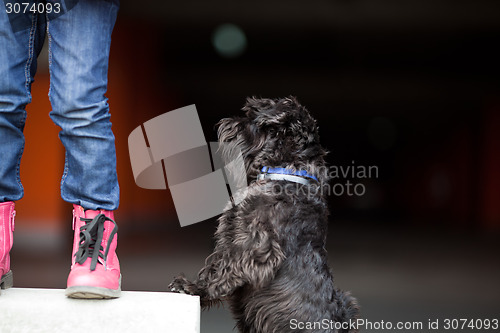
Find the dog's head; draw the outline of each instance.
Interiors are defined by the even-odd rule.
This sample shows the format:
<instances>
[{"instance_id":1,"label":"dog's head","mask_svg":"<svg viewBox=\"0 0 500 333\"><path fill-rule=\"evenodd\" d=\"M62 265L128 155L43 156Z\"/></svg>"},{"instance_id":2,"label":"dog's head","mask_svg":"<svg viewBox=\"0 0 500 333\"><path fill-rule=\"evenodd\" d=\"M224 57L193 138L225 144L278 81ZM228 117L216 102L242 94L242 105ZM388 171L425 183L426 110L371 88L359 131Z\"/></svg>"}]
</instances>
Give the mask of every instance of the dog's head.
<instances>
[{"instance_id":1,"label":"dog's head","mask_svg":"<svg viewBox=\"0 0 500 333\"><path fill-rule=\"evenodd\" d=\"M224 146L240 150L243 156L249 182L255 179L262 167L282 167L297 170L305 170L318 178L320 182L326 183L328 179L324 158L327 152L320 146L318 128L316 121L305 108L293 97L278 99L261 99L253 97L248 99L243 109L246 115L222 119L218 124L218 134L219 140Z\"/></svg>"}]
</instances>

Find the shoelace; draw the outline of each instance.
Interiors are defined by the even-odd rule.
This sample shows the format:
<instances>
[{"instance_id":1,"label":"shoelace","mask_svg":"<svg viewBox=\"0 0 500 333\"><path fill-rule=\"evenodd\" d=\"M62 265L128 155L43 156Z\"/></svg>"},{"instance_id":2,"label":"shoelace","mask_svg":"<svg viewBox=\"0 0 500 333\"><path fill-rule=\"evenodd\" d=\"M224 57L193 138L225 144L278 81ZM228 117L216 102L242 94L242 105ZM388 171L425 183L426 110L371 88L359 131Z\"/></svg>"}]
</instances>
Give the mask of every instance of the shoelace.
<instances>
[{"instance_id":1,"label":"shoelace","mask_svg":"<svg viewBox=\"0 0 500 333\"><path fill-rule=\"evenodd\" d=\"M117 233L118 227L115 221L107 217L103 214L100 214L92 219L86 218L80 218L80 220L87 223L80 228L80 237L79 248L75 255L75 261L80 264L83 264L88 257L92 258L90 268L91 272L95 270L99 258L101 258L105 261L107 257L111 243L115 234ZM104 225L105 221L110 221L115 225L109 237L104 254L100 251L103 251L102 243L104 230L105 230ZM96 244L98 244L98 248L96 251Z\"/></svg>"}]
</instances>

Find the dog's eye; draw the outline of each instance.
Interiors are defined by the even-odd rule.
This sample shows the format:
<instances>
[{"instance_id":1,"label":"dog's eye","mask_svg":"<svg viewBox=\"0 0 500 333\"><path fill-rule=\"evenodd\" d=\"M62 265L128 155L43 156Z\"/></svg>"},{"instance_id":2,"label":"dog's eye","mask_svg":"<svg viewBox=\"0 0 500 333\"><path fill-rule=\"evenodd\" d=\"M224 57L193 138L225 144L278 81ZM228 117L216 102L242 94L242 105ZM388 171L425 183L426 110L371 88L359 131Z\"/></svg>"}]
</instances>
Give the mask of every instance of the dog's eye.
<instances>
[{"instance_id":1,"label":"dog's eye","mask_svg":"<svg viewBox=\"0 0 500 333\"><path fill-rule=\"evenodd\" d=\"M276 130L274 128L270 128L268 131L268 133L270 136L274 136L276 134Z\"/></svg>"}]
</instances>

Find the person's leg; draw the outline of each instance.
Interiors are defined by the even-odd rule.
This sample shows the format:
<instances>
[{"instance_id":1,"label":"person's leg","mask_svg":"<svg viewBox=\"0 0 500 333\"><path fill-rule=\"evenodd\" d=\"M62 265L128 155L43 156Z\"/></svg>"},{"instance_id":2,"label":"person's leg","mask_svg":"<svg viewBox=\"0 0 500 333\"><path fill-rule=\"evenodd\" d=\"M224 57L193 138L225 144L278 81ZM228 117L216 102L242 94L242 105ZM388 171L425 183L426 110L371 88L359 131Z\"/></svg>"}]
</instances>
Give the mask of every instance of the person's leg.
<instances>
[{"instance_id":1,"label":"person's leg","mask_svg":"<svg viewBox=\"0 0 500 333\"><path fill-rule=\"evenodd\" d=\"M49 59L51 80L49 96L52 105L51 118L61 129L59 136L66 150L65 168L61 184L61 195L65 201L91 209L115 210L119 203L119 189L116 172L116 164L115 141L111 126L109 108L105 94L107 90L108 74L108 64L111 36L118 9L117 1L97 0L80 0L70 11L48 22L49 50Z\"/></svg>"},{"instance_id":2,"label":"person's leg","mask_svg":"<svg viewBox=\"0 0 500 333\"><path fill-rule=\"evenodd\" d=\"M13 20L12 26L3 1L0 1L0 46L0 154L1 158L0 169L0 202L20 200L23 196L23 189L20 178L20 162L24 146L24 137L23 133L26 117L26 107L31 101L31 86L36 70L37 56L41 49L45 32L43 18L30 14L24 14L25 24L15 24L20 20Z\"/></svg>"},{"instance_id":3,"label":"person's leg","mask_svg":"<svg viewBox=\"0 0 500 333\"><path fill-rule=\"evenodd\" d=\"M68 280L67 296L79 298L101 298L118 297L120 293L120 271L118 259L115 252L117 238L115 232L116 225L113 220L113 212L119 205L119 189L116 172L115 140L111 128L109 108L105 94L107 89L108 65L111 37L118 10L118 1L98 0L79 0L71 10L48 22L49 52L49 61L51 80L49 96L52 105L51 118L61 129L59 136L66 150L65 168L61 183L61 195L64 200L74 204L73 221L75 236L71 271ZM94 252L94 246L101 249Z\"/></svg>"},{"instance_id":4,"label":"person's leg","mask_svg":"<svg viewBox=\"0 0 500 333\"><path fill-rule=\"evenodd\" d=\"M45 31L44 18L31 14L9 16L5 7L5 3L0 0L0 139L0 288L4 289L12 286L12 276L9 253L13 244L14 216L14 201L21 199L23 195L23 189L20 178L20 162L24 146L24 138L23 133L26 117L25 107L31 100L31 86L36 69L36 59L42 45Z\"/></svg>"}]
</instances>

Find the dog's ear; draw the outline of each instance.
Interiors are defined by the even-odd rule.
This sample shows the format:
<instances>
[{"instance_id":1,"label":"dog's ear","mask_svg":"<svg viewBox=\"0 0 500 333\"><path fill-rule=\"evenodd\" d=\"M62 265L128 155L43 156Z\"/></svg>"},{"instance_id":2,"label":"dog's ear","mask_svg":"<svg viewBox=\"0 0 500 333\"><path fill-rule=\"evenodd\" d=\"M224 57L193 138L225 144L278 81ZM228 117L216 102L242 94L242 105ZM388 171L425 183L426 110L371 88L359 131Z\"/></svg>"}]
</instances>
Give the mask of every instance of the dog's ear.
<instances>
[{"instance_id":1,"label":"dog's ear","mask_svg":"<svg viewBox=\"0 0 500 333\"><path fill-rule=\"evenodd\" d=\"M221 142L228 142L234 139L237 135L241 128L242 123L240 118L223 118L216 124L218 139Z\"/></svg>"}]
</instances>

